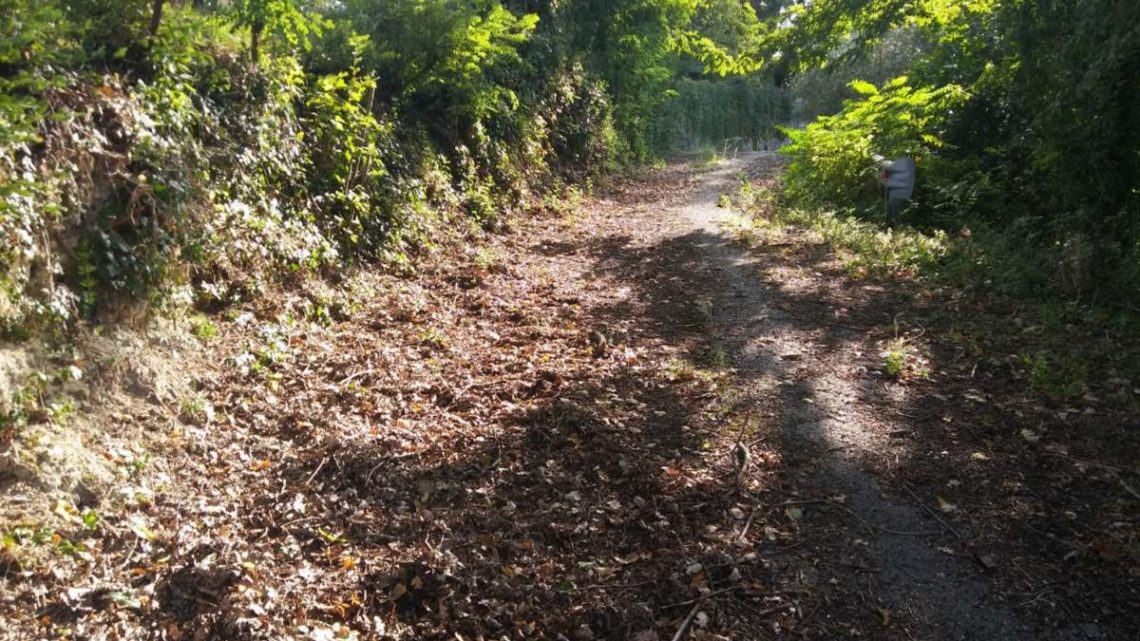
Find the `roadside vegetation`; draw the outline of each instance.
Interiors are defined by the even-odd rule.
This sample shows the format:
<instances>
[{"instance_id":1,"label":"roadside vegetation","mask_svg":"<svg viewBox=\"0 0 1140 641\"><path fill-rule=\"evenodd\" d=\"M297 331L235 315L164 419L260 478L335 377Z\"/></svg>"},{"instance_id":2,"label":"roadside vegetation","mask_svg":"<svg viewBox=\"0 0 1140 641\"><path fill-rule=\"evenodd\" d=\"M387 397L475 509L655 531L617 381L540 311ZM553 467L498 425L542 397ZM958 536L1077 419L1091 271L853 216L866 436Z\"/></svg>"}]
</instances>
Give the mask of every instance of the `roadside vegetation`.
<instances>
[{"instance_id":1,"label":"roadside vegetation","mask_svg":"<svg viewBox=\"0 0 1140 641\"><path fill-rule=\"evenodd\" d=\"M0 620L0 639L624 639L768 637L911 639L972 636L946 623L967 608L941 608L945 585L980 587L968 609L1029 622L1054 640L1135 635L1140 553L1137 450L1140 384L1140 3L1123 0L0 0ZM915 196L902 213L887 215L880 167L896 157L916 160ZM924 588L925 609L892 592L889 535L926 561L894 565Z\"/></svg>"},{"instance_id":2,"label":"roadside vegetation","mask_svg":"<svg viewBox=\"0 0 1140 641\"><path fill-rule=\"evenodd\" d=\"M752 145L784 119L791 103L754 55L763 15L738 2L693 0L552 3L430 0L310 2L297 0L69 2L2 1L0 43L0 339L24 350L63 349L54 359L79 363L82 354L66 354L94 330L144 327L157 318L190 316L191 333L205 340L214 334L211 323L192 314L221 312L312 279L336 282L350 270L374 264L411 274L444 229L500 230L512 214L546 207L572 209L584 190L606 173L654 161L677 149L715 145L730 135ZM4 426L25 422L24 412L4 401L0 406ZM22 368L14 368L12 390L24 387Z\"/></svg>"},{"instance_id":3,"label":"roadside vegetation","mask_svg":"<svg viewBox=\"0 0 1140 641\"><path fill-rule=\"evenodd\" d=\"M1140 8L1131 2L1028 3L987 0L972 2L817 2L804 16L797 59L790 65L807 70L795 81L801 116L816 118L803 129L787 129L789 163L779 192L761 196L781 199L781 207L759 207L769 217L809 227L847 254L851 273L872 278L899 276L920 281L927 290L949 287L972 297L997 314L986 333L1000 346L1008 333L1030 338L1031 352L1019 356L1036 391L1061 400L1085 394L1090 384L1120 388L1140 378L1140 310L1134 302L1140 290L1140 128L1135 126L1140 90L1133 68L1140 59L1140 36L1130 26L1140 19ZM913 157L919 162L915 200L898 221L887 220L877 158Z\"/></svg>"},{"instance_id":4,"label":"roadside vegetation","mask_svg":"<svg viewBox=\"0 0 1140 641\"><path fill-rule=\"evenodd\" d=\"M755 183L744 178L730 200L740 213L725 229L746 246L785 242L789 229L806 230L833 248L850 278L907 287L915 299L930 302L932 310L938 310L946 333L934 338L964 344L974 356L1000 361L1018 373L1026 392L1059 403L1080 399L1096 389L1097 397L1126 408L1137 408L1137 396L1130 382L1140 379L1139 326L1131 309L1066 297L1057 293L1028 292L1016 288L1017 282L1002 281L1010 275L984 258L992 254L1009 261L1015 240L1000 233L992 236L905 225L893 227L848 212L799 206L778 182ZM898 352L892 348L889 369L898 370ZM975 311L962 315L963 306Z\"/></svg>"}]
</instances>

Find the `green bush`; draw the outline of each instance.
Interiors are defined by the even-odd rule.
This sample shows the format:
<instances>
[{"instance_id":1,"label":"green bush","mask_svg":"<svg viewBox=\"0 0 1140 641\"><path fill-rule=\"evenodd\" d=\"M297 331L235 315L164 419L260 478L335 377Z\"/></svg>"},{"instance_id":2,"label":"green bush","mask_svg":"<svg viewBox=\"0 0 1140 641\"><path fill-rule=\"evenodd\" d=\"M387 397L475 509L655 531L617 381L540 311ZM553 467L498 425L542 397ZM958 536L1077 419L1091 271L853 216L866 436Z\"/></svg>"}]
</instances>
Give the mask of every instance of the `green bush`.
<instances>
[{"instance_id":1,"label":"green bush","mask_svg":"<svg viewBox=\"0 0 1140 641\"><path fill-rule=\"evenodd\" d=\"M966 91L956 85L937 87L913 87L906 76L889 81L881 90L868 83L857 81L850 84L861 98L845 101L843 109L835 116L822 116L802 130L786 130L792 142L782 150L793 160L785 176L788 196L804 205L867 211L882 207L883 189L878 180L877 156L889 158L913 157L920 166L918 189L922 190L925 177L923 170L943 143L942 135L947 119L955 108L967 99Z\"/></svg>"},{"instance_id":2,"label":"green bush","mask_svg":"<svg viewBox=\"0 0 1140 641\"><path fill-rule=\"evenodd\" d=\"M225 3L0 0L0 213L0 331L7 338L68 329L78 322L109 322L189 298L208 305L225 305L262 291L270 280L337 269L346 263L386 259L407 268L418 246L429 243L432 223L458 213L491 227L506 213L542 199L531 190L561 189L566 181L587 181L630 160L650 159L652 119L662 116L666 90L683 73L709 75L744 70L742 46L759 26L752 11L726 0L628 0L606 4L573 2L544 5L534 14L516 2L489 0L410 0L307 3L296 0L242 0ZM769 96L767 83L724 83L725 95ZM713 135L729 132L727 115Z\"/></svg>"},{"instance_id":3,"label":"green bush","mask_svg":"<svg viewBox=\"0 0 1140 641\"><path fill-rule=\"evenodd\" d=\"M836 94L835 79L866 71L875 80L890 70L912 78L905 86L873 91L870 86L852 85L863 96L846 102L837 114L823 116L794 138L788 191L803 205L837 208L870 209L876 187L869 171L869 154L911 154L920 158L918 193L909 221L926 228L985 229L995 251L979 258L1002 273L1003 288L1124 309L1130 307L1140 280L1140 87L1135 70L1140 63L1140 3L1113 0L1026 2L983 0L968 2L930 2L911 0L891 3L818 0L791 8L796 18L781 22L764 46L791 72L800 76L792 85L807 93L801 107L810 114L831 104Z\"/></svg>"},{"instance_id":4,"label":"green bush","mask_svg":"<svg viewBox=\"0 0 1140 641\"><path fill-rule=\"evenodd\" d=\"M667 100L660 105L650 133L654 150L659 154L681 149L695 149L702 145L720 145L730 139L738 139L743 151L762 146L769 140L776 137L778 125L787 119L791 107L788 95L775 87L769 79L756 77L748 78L737 77L724 79L698 79L682 78L674 84Z\"/></svg>"}]
</instances>

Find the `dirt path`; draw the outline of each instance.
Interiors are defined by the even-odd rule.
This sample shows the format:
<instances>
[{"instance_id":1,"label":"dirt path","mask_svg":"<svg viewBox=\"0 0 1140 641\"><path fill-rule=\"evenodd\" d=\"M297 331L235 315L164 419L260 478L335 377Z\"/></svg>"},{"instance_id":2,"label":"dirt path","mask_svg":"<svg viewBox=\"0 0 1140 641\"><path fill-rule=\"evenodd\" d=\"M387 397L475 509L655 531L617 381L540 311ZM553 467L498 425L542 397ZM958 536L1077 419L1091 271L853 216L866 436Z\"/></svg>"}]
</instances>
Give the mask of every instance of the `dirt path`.
<instances>
[{"instance_id":1,"label":"dirt path","mask_svg":"<svg viewBox=\"0 0 1140 641\"><path fill-rule=\"evenodd\" d=\"M1124 537L1130 517L1112 489L1120 464L1071 470L1000 440L1008 416L959 399L987 397L973 373L905 383L883 378L879 353L913 306L892 289L840 277L826 248L780 242L741 245L722 225L732 214L716 205L741 172L760 177L775 169L771 155L748 155L704 172L677 165L620 183L582 206L520 218L502 234L463 231L420 259L415 277L366 270L334 283L311 283L226 313L197 380L201 412L166 406L129 407L112 415L148 437L143 464L123 466L123 483L98 502L98 523L43 529L29 518L1 551L0 638L231 640L524 639L643 641L689 638L703 641L860 638L906 641L1125 639L1139 582L1090 552ZM1077 495L1106 539L1083 539L1056 524L1085 508L1064 500ZM751 451L744 470L734 464L737 443ZM1064 455L1080 461L1079 437ZM1097 493L1074 494L1076 478ZM1050 520L1038 517L1048 508L1067 512ZM1065 563L1033 561L1060 552Z\"/></svg>"},{"instance_id":2,"label":"dirt path","mask_svg":"<svg viewBox=\"0 0 1140 641\"><path fill-rule=\"evenodd\" d=\"M835 316L820 323L796 315L796 298L809 297L823 286L822 274L806 269L790 282L761 281L761 271L744 250L724 241L724 227L733 213L716 205L719 195L730 192L740 173L771 158L749 154L702 177L702 187L678 213L692 228L686 235L698 240L721 277L717 320L734 351L743 394L738 403L777 409L782 450L811 453L803 471L810 475L813 489L827 496L840 495L862 527L847 532L846 540L832 541L836 546L866 546L867 566L876 570L866 583L888 611L905 613L916 626L911 632L924 639L1041 639L1006 608L987 598L990 588L975 560L937 550L960 542L910 498L886 495L874 473L861 465L866 458L885 459L900 449L885 434L881 408L863 400L874 382L851 366L866 360L867 345ZM904 396L907 391L896 388L891 393ZM857 575L848 573L844 580L857 580ZM887 428L903 428L905 420ZM971 533L955 531L965 538Z\"/></svg>"},{"instance_id":3,"label":"dirt path","mask_svg":"<svg viewBox=\"0 0 1140 641\"><path fill-rule=\"evenodd\" d=\"M1128 602L1137 596L1136 570L1115 547L1128 541L1135 514L1126 481L1105 466L1097 473L1070 455L1075 447L1123 474L1133 462L1126 435L1109 426L1136 422L1128 412L1098 419L1102 409L1091 394L1089 406L1054 410L1022 391L1025 384L1001 362L964 358L968 351L948 340L964 315L991 327L1008 323L1002 316L896 282L880 284L851 277L843 258L807 231L793 229L766 231L718 204L742 179L762 186L779 172L777 157L753 153L701 175L688 200L674 209L676 237L699 248L715 278L704 286L716 315L715 332L736 365L734 412L758 417L755 443L778 456L791 492L832 498L824 507L808 503L798 531L814 552L788 560L783 570L793 573L831 565L823 599L834 606L869 609L903 625L875 632L884 638L963 639L1107 639L1134 635L1136 622ZM885 376L885 357L900 344L906 355L903 376ZM776 484L766 478L755 485L762 502ZM1016 350L997 341L998 350Z\"/></svg>"}]
</instances>

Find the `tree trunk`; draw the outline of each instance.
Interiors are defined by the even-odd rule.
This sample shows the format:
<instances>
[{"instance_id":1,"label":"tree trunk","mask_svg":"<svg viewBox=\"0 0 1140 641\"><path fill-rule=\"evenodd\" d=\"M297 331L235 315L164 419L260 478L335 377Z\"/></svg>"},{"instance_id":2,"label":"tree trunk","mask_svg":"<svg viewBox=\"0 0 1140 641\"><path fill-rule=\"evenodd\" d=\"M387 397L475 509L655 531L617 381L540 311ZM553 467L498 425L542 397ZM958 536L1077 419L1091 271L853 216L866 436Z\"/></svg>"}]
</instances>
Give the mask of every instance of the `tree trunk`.
<instances>
[{"instance_id":1,"label":"tree trunk","mask_svg":"<svg viewBox=\"0 0 1140 641\"><path fill-rule=\"evenodd\" d=\"M165 1L166 0L153 0L152 9L152 14L149 29L149 36L153 39L156 35L161 23Z\"/></svg>"},{"instance_id":2,"label":"tree trunk","mask_svg":"<svg viewBox=\"0 0 1140 641\"><path fill-rule=\"evenodd\" d=\"M264 29L264 24L260 22L256 22L251 27L251 33L250 54L254 65L257 65L259 61L259 56L261 36Z\"/></svg>"}]
</instances>

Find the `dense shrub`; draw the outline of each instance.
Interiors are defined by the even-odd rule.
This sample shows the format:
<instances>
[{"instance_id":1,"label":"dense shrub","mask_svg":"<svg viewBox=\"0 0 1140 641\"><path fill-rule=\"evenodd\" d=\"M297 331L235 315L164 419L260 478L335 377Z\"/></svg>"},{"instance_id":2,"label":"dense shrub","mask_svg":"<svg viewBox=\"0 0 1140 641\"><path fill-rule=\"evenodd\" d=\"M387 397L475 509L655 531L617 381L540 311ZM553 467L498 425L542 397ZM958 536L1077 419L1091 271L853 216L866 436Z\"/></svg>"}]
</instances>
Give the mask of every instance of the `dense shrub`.
<instances>
[{"instance_id":1,"label":"dense shrub","mask_svg":"<svg viewBox=\"0 0 1140 641\"><path fill-rule=\"evenodd\" d=\"M697 77L744 70L742 47L758 26L754 13L729 0L573 0L564 3L432 0L320 3L297 0L238 0L230 2L0 0L0 214L0 330L11 337L46 328L62 331L85 319L101 322L183 300L225 304L259 289L271 279L378 259L406 262L410 252L429 240L433 219L464 213L480 224L493 225L504 209L523 206L539 190L666 152L679 138L649 139L657 118L667 118L668 91L682 74ZM747 100L769 96L762 82L716 84L727 98L730 87L748 87L746 103L731 113L750 121L760 108ZM736 134L725 112L708 111L716 126L690 121L705 136Z\"/></svg>"},{"instance_id":2,"label":"dense shrub","mask_svg":"<svg viewBox=\"0 0 1140 641\"><path fill-rule=\"evenodd\" d=\"M876 157L913 157L924 167L930 164L931 157L943 145L942 134L951 112L966 100L965 90L954 85L936 88L914 88L905 76L890 81L881 89L862 81L851 82L851 88L861 97L846 101L842 110L834 116L822 116L802 130L788 130L792 142L784 149L793 161L786 175L787 194L805 204L873 211L883 200L883 190L878 181L878 165Z\"/></svg>"},{"instance_id":3,"label":"dense shrub","mask_svg":"<svg viewBox=\"0 0 1140 641\"><path fill-rule=\"evenodd\" d=\"M725 79L684 78L675 83L669 98L660 107L651 132L652 147L659 150L680 149L692 149L702 145L722 143L728 139L741 138L751 146L762 147L768 140L777 138L777 127L785 122L789 116L790 102L786 93L779 90L767 79L737 77Z\"/></svg>"},{"instance_id":4,"label":"dense shrub","mask_svg":"<svg viewBox=\"0 0 1140 641\"><path fill-rule=\"evenodd\" d=\"M868 209L875 191L869 154L911 154L921 159L917 199L908 216L911 224L955 230L968 226L988 237L994 251L977 259L1003 276L989 279L1010 290L1129 307L1140 283L1140 79L1135 70L1140 62L1140 4L1119 0L1020 2L1012 0L980 0L960 3L863 0L823 0L797 8L773 46L796 44L793 68L832 68L832 77L904 67L909 80L905 96L889 89L848 100L836 115L825 115L793 138L789 190L803 205ZM797 87L814 92L810 104L823 105L834 95L817 70Z\"/></svg>"}]
</instances>

